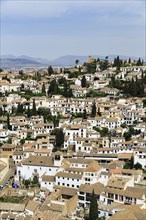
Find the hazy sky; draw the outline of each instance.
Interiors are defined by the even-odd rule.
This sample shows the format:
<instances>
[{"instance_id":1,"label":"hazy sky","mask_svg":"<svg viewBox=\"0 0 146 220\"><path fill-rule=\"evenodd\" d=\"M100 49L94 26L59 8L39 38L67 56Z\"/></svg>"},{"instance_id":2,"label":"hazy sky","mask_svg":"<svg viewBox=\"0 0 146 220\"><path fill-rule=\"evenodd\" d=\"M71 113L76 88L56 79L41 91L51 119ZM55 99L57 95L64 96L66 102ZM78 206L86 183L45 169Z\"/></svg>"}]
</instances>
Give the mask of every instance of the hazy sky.
<instances>
[{"instance_id":1,"label":"hazy sky","mask_svg":"<svg viewBox=\"0 0 146 220\"><path fill-rule=\"evenodd\" d=\"M141 57L145 55L146 48L145 45L145 0L113 0L115 1L107 0L84 1L74 0L72 1L68 0L64 1L60 0L57 1L51 0L1 0L1 55L12 54L17 56L25 54L29 56L47 58L56 58L62 55L92 55L90 54L107 55L111 54L120 55L128 55Z\"/></svg>"}]
</instances>

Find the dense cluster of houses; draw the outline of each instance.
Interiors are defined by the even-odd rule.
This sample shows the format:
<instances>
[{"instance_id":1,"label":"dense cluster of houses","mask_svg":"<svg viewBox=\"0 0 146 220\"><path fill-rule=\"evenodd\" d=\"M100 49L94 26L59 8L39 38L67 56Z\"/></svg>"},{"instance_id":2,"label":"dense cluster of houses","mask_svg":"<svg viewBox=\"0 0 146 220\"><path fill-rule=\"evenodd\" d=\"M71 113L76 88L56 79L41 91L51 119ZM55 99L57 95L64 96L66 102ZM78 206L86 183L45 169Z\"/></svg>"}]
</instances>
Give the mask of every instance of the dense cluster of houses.
<instances>
[{"instance_id":1,"label":"dense cluster of houses","mask_svg":"<svg viewBox=\"0 0 146 220\"><path fill-rule=\"evenodd\" d=\"M14 182L21 186L27 180L32 181L35 177L38 181L40 189L40 196L33 189L32 196L28 189L17 189L17 192L26 194L29 198L26 204L4 203L0 206L0 219L24 219L29 216L32 219L45 219L49 215L52 219L61 220L70 219L72 220L84 218L78 215L89 209L93 190L98 202L98 209L99 217L104 217L109 220L120 219L124 219L128 209L131 215L144 217L146 206L145 190L146 178L145 172L146 164L146 108L143 102L144 98L132 97L124 98L118 89L108 87L111 76L115 76L120 79L128 79L135 76L139 78L142 70L145 70L145 66L139 67L122 67L120 73L115 75L115 70L111 69L93 74L86 74L86 79L89 85L86 89L81 87L81 77L73 78L69 79L67 73L54 74L49 77L44 77L39 82L31 77L34 75L34 70L30 71L27 79L22 79L17 71L12 73L4 71L0 73L0 93L3 94L0 99L0 107L2 112L8 112L11 129L6 126L8 118L6 114L0 116L0 181L3 187L13 172ZM70 86L73 92L73 98L66 98L60 95L53 95L50 99L47 95L50 80L62 76L74 83ZM23 105L24 110L32 109L34 100L36 105L36 111L40 108L49 109L52 116L61 116L57 126L52 122L44 121L43 115L34 115L27 118L27 114L19 115L13 114L13 110L18 108L19 105ZM31 90L35 94L40 93L43 83L46 83L46 96L32 96L29 100L21 94L21 87ZM56 144L56 138L53 132L55 128L62 129L64 136L64 142L58 151L54 152L54 147ZM91 90L97 89L108 95L101 97L86 97L87 93ZM142 168L134 169L125 169L125 164L133 160L133 164L139 164ZM132 134L128 141L124 133L128 133L131 126L136 132ZM83 114L86 109L86 118L80 117L71 117L79 114ZM95 116L92 115L93 104L97 107ZM108 133L102 135L101 131L104 127ZM0 198L3 194L4 188L0 194ZM139 220L140 218L132 218Z\"/></svg>"}]
</instances>

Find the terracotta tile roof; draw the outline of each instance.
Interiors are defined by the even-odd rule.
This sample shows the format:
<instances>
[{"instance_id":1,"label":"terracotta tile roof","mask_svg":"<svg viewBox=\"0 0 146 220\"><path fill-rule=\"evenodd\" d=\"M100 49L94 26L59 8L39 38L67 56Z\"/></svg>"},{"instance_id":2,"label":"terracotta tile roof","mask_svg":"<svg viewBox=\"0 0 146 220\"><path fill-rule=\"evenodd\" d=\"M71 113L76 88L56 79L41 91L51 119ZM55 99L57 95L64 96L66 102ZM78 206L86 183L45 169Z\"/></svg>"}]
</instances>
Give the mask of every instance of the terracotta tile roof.
<instances>
[{"instance_id":1,"label":"terracotta tile roof","mask_svg":"<svg viewBox=\"0 0 146 220\"><path fill-rule=\"evenodd\" d=\"M31 156L22 161L22 165L38 166L43 166L50 167L51 165L51 168L54 164L54 162L53 157L49 156Z\"/></svg>"},{"instance_id":2,"label":"terracotta tile roof","mask_svg":"<svg viewBox=\"0 0 146 220\"><path fill-rule=\"evenodd\" d=\"M81 184L78 190L79 192L92 193L94 189L94 193L97 195L100 195L104 190L104 185L103 184L98 182L98 183L93 184L89 185L85 184Z\"/></svg>"},{"instance_id":3,"label":"terracotta tile roof","mask_svg":"<svg viewBox=\"0 0 146 220\"><path fill-rule=\"evenodd\" d=\"M118 158L121 159L131 159L131 158L133 154L131 153L121 153L123 154L118 154Z\"/></svg>"},{"instance_id":4,"label":"terracotta tile roof","mask_svg":"<svg viewBox=\"0 0 146 220\"><path fill-rule=\"evenodd\" d=\"M68 172L72 172L81 173L79 172L83 173L85 168L80 168L72 167L68 167L64 170Z\"/></svg>"},{"instance_id":5,"label":"terracotta tile roof","mask_svg":"<svg viewBox=\"0 0 146 220\"><path fill-rule=\"evenodd\" d=\"M111 217L110 216L109 220L125 220L123 219L128 220L145 220L146 218L146 211L141 209L137 210L133 211L135 210L131 210L130 209L126 210L120 211L115 214Z\"/></svg>"},{"instance_id":6,"label":"terracotta tile roof","mask_svg":"<svg viewBox=\"0 0 146 220\"><path fill-rule=\"evenodd\" d=\"M45 182L55 182L55 176L43 175L42 177L42 181Z\"/></svg>"},{"instance_id":7,"label":"terracotta tile roof","mask_svg":"<svg viewBox=\"0 0 146 220\"><path fill-rule=\"evenodd\" d=\"M0 207L0 211L11 211L9 210L16 212L23 212L25 208L25 204L11 203L7 203L1 202Z\"/></svg>"},{"instance_id":8,"label":"terracotta tile roof","mask_svg":"<svg viewBox=\"0 0 146 220\"><path fill-rule=\"evenodd\" d=\"M89 159L79 158L69 158L67 159L69 163L83 164L89 164L94 160Z\"/></svg>"},{"instance_id":9,"label":"terracotta tile roof","mask_svg":"<svg viewBox=\"0 0 146 220\"><path fill-rule=\"evenodd\" d=\"M113 177L110 179L109 180L107 184L107 187L110 187L124 189L126 185L126 184L129 180L129 178L121 178L123 177L119 178Z\"/></svg>"},{"instance_id":10,"label":"terracotta tile roof","mask_svg":"<svg viewBox=\"0 0 146 220\"><path fill-rule=\"evenodd\" d=\"M101 169L101 166L99 165L98 164L96 161L91 162L87 167L86 167L84 171L87 172L96 172Z\"/></svg>"},{"instance_id":11,"label":"terracotta tile roof","mask_svg":"<svg viewBox=\"0 0 146 220\"><path fill-rule=\"evenodd\" d=\"M25 209L25 210L29 210L30 211L35 212L37 208L42 204L38 202L33 200L30 200L27 205Z\"/></svg>"},{"instance_id":12,"label":"terracotta tile roof","mask_svg":"<svg viewBox=\"0 0 146 220\"><path fill-rule=\"evenodd\" d=\"M56 177L62 177L76 179L81 179L82 178L82 174L78 174L65 172L58 172L56 175Z\"/></svg>"},{"instance_id":13,"label":"terracotta tile roof","mask_svg":"<svg viewBox=\"0 0 146 220\"><path fill-rule=\"evenodd\" d=\"M65 195L73 196L77 194L77 189L73 188L66 187L62 187L61 191L60 189L60 194Z\"/></svg>"},{"instance_id":14,"label":"terracotta tile roof","mask_svg":"<svg viewBox=\"0 0 146 220\"><path fill-rule=\"evenodd\" d=\"M107 192L120 195L129 197L133 198L142 199L143 195L145 194L144 190L135 188L136 187L127 187L126 190L122 190L118 189L110 188L107 187L105 190L105 192Z\"/></svg>"}]
</instances>

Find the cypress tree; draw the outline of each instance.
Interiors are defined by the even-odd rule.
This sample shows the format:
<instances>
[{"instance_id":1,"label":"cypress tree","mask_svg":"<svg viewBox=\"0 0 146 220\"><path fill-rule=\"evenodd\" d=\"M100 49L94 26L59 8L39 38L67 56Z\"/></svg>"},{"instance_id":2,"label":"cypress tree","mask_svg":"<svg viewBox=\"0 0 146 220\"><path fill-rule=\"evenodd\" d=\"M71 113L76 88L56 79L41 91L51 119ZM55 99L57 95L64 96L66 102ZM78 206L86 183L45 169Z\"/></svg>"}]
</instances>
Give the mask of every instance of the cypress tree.
<instances>
[{"instance_id":1,"label":"cypress tree","mask_svg":"<svg viewBox=\"0 0 146 220\"><path fill-rule=\"evenodd\" d=\"M87 113L85 108L83 111L83 119L87 119Z\"/></svg>"},{"instance_id":2,"label":"cypress tree","mask_svg":"<svg viewBox=\"0 0 146 220\"><path fill-rule=\"evenodd\" d=\"M3 113L5 116L6 112L6 106L8 105L4 104L3 105L3 109L4 109Z\"/></svg>"},{"instance_id":3,"label":"cypress tree","mask_svg":"<svg viewBox=\"0 0 146 220\"><path fill-rule=\"evenodd\" d=\"M48 70L48 74L50 77L53 73L54 75L54 71L51 65L50 67L49 65Z\"/></svg>"},{"instance_id":4,"label":"cypress tree","mask_svg":"<svg viewBox=\"0 0 146 220\"><path fill-rule=\"evenodd\" d=\"M1 106L0 108L0 116L4 115L3 114L3 111Z\"/></svg>"},{"instance_id":5,"label":"cypress tree","mask_svg":"<svg viewBox=\"0 0 146 220\"><path fill-rule=\"evenodd\" d=\"M19 114L23 114L24 109L23 108L23 104L18 103L18 105L16 113Z\"/></svg>"},{"instance_id":6,"label":"cypress tree","mask_svg":"<svg viewBox=\"0 0 146 220\"><path fill-rule=\"evenodd\" d=\"M98 218L98 207L97 200L93 189L92 196L90 204L89 215L89 220L97 220Z\"/></svg>"},{"instance_id":7,"label":"cypress tree","mask_svg":"<svg viewBox=\"0 0 146 220\"><path fill-rule=\"evenodd\" d=\"M31 116L30 106L28 106L27 113L27 117L30 118Z\"/></svg>"},{"instance_id":8,"label":"cypress tree","mask_svg":"<svg viewBox=\"0 0 146 220\"><path fill-rule=\"evenodd\" d=\"M137 94L136 82L135 84L133 77L132 80L129 84L129 91L130 95L134 96L138 95Z\"/></svg>"},{"instance_id":9,"label":"cypress tree","mask_svg":"<svg viewBox=\"0 0 146 220\"><path fill-rule=\"evenodd\" d=\"M85 76L83 76L81 81L81 85L82 87L86 87L86 85L87 85Z\"/></svg>"},{"instance_id":10,"label":"cypress tree","mask_svg":"<svg viewBox=\"0 0 146 220\"><path fill-rule=\"evenodd\" d=\"M59 148L63 145L64 141L64 134L62 130L63 129L57 129L56 134L56 141L55 139L56 143L56 147L58 148L59 146Z\"/></svg>"},{"instance_id":11,"label":"cypress tree","mask_svg":"<svg viewBox=\"0 0 146 220\"><path fill-rule=\"evenodd\" d=\"M43 115L44 124L45 123L47 122L46 117L46 115Z\"/></svg>"},{"instance_id":12,"label":"cypress tree","mask_svg":"<svg viewBox=\"0 0 146 220\"><path fill-rule=\"evenodd\" d=\"M133 169L134 167L134 157L132 155L130 162L130 169Z\"/></svg>"},{"instance_id":13,"label":"cypress tree","mask_svg":"<svg viewBox=\"0 0 146 220\"><path fill-rule=\"evenodd\" d=\"M59 90L60 91L57 83L55 79L51 81L48 91L48 95L57 94L59 94Z\"/></svg>"},{"instance_id":14,"label":"cypress tree","mask_svg":"<svg viewBox=\"0 0 146 220\"><path fill-rule=\"evenodd\" d=\"M96 105L97 104L93 103L91 114L92 117L95 117L96 115Z\"/></svg>"},{"instance_id":15,"label":"cypress tree","mask_svg":"<svg viewBox=\"0 0 146 220\"><path fill-rule=\"evenodd\" d=\"M11 130L10 120L9 116L9 112L7 115L7 126L8 130Z\"/></svg>"},{"instance_id":16,"label":"cypress tree","mask_svg":"<svg viewBox=\"0 0 146 220\"><path fill-rule=\"evenodd\" d=\"M136 64L137 66L141 66L142 64L141 58L139 58Z\"/></svg>"},{"instance_id":17,"label":"cypress tree","mask_svg":"<svg viewBox=\"0 0 146 220\"><path fill-rule=\"evenodd\" d=\"M15 114L16 110L14 106L12 106L12 113L11 111L12 115Z\"/></svg>"},{"instance_id":18,"label":"cypress tree","mask_svg":"<svg viewBox=\"0 0 146 220\"><path fill-rule=\"evenodd\" d=\"M45 83L43 83L42 88L42 93L45 94L46 94Z\"/></svg>"},{"instance_id":19,"label":"cypress tree","mask_svg":"<svg viewBox=\"0 0 146 220\"><path fill-rule=\"evenodd\" d=\"M33 104L32 111L32 115L36 115L37 113L36 108L35 99L33 99Z\"/></svg>"}]
</instances>

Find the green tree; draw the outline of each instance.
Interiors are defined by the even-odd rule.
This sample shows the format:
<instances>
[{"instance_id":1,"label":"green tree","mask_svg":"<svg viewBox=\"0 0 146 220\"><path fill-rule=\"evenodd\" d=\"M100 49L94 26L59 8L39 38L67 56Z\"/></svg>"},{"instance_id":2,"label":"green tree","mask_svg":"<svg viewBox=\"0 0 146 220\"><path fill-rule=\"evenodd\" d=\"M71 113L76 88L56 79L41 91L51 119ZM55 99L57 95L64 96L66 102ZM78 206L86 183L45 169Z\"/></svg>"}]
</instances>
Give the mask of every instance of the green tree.
<instances>
[{"instance_id":1,"label":"green tree","mask_svg":"<svg viewBox=\"0 0 146 220\"><path fill-rule=\"evenodd\" d=\"M96 58L93 62L89 63L85 63L84 66L86 67L87 71L87 73L93 73L93 75L96 71Z\"/></svg>"},{"instance_id":2,"label":"green tree","mask_svg":"<svg viewBox=\"0 0 146 220\"><path fill-rule=\"evenodd\" d=\"M99 64L100 66L100 70L103 71L107 69L109 64L108 59L108 55L107 58L106 56L104 60L100 60Z\"/></svg>"},{"instance_id":3,"label":"green tree","mask_svg":"<svg viewBox=\"0 0 146 220\"><path fill-rule=\"evenodd\" d=\"M41 79L41 74L38 70L35 74L35 80L40 81Z\"/></svg>"},{"instance_id":4,"label":"green tree","mask_svg":"<svg viewBox=\"0 0 146 220\"><path fill-rule=\"evenodd\" d=\"M61 93L64 97L68 98L73 97L73 95L72 90L66 80L63 84L63 91L61 91Z\"/></svg>"},{"instance_id":5,"label":"green tree","mask_svg":"<svg viewBox=\"0 0 146 220\"><path fill-rule=\"evenodd\" d=\"M25 143L25 139L21 139L20 142L22 145Z\"/></svg>"},{"instance_id":6,"label":"green tree","mask_svg":"<svg viewBox=\"0 0 146 220\"><path fill-rule=\"evenodd\" d=\"M87 85L86 79L85 75L84 75L81 80L81 85L82 87L86 87Z\"/></svg>"},{"instance_id":7,"label":"green tree","mask_svg":"<svg viewBox=\"0 0 146 220\"><path fill-rule=\"evenodd\" d=\"M116 67L116 73L119 73L120 72L120 68L122 64L122 59L121 61L118 55L114 60L114 62L113 66Z\"/></svg>"},{"instance_id":8,"label":"green tree","mask_svg":"<svg viewBox=\"0 0 146 220\"><path fill-rule=\"evenodd\" d=\"M125 131L123 135L126 141L130 141L131 140L131 136L132 136L131 132L127 131L126 133Z\"/></svg>"},{"instance_id":9,"label":"green tree","mask_svg":"<svg viewBox=\"0 0 146 220\"><path fill-rule=\"evenodd\" d=\"M27 117L30 118L31 116L30 106L28 106L27 113Z\"/></svg>"},{"instance_id":10,"label":"green tree","mask_svg":"<svg viewBox=\"0 0 146 220\"><path fill-rule=\"evenodd\" d=\"M7 105L5 104L3 104L3 110L4 108L3 115L7 114L6 113L6 109Z\"/></svg>"},{"instance_id":11,"label":"green tree","mask_svg":"<svg viewBox=\"0 0 146 220\"><path fill-rule=\"evenodd\" d=\"M54 75L54 71L51 65L50 67L49 65L48 70L48 74L50 77L53 73Z\"/></svg>"},{"instance_id":12,"label":"green tree","mask_svg":"<svg viewBox=\"0 0 146 220\"><path fill-rule=\"evenodd\" d=\"M96 103L93 103L91 112L91 116L94 117L96 116Z\"/></svg>"},{"instance_id":13,"label":"green tree","mask_svg":"<svg viewBox=\"0 0 146 220\"><path fill-rule=\"evenodd\" d=\"M0 115L1 117L4 113L2 109L2 107L0 107Z\"/></svg>"},{"instance_id":14,"label":"green tree","mask_svg":"<svg viewBox=\"0 0 146 220\"><path fill-rule=\"evenodd\" d=\"M132 155L131 159L126 162L123 168L126 169L133 169L134 167L134 157Z\"/></svg>"},{"instance_id":15,"label":"green tree","mask_svg":"<svg viewBox=\"0 0 146 220\"><path fill-rule=\"evenodd\" d=\"M19 70L19 73L22 77L24 73L23 70Z\"/></svg>"},{"instance_id":16,"label":"green tree","mask_svg":"<svg viewBox=\"0 0 146 220\"><path fill-rule=\"evenodd\" d=\"M63 129L56 129L55 136L56 134L55 143L56 141L56 146L57 148L61 148L62 144L63 146L64 140L64 134L62 130Z\"/></svg>"},{"instance_id":17,"label":"green tree","mask_svg":"<svg viewBox=\"0 0 146 220\"><path fill-rule=\"evenodd\" d=\"M37 114L36 107L35 99L33 99L33 104L31 113L32 115L36 115Z\"/></svg>"},{"instance_id":18,"label":"green tree","mask_svg":"<svg viewBox=\"0 0 146 220\"><path fill-rule=\"evenodd\" d=\"M48 108L43 107L39 107L37 112L39 116L40 115L50 115L51 113L50 109Z\"/></svg>"},{"instance_id":19,"label":"green tree","mask_svg":"<svg viewBox=\"0 0 146 220\"><path fill-rule=\"evenodd\" d=\"M134 164L134 169L139 170L137 169L142 169L142 165L141 164L137 162L138 163Z\"/></svg>"},{"instance_id":20,"label":"green tree","mask_svg":"<svg viewBox=\"0 0 146 220\"><path fill-rule=\"evenodd\" d=\"M61 85L65 83L66 82L67 82L66 78L64 77L62 77L58 79L59 86L60 85Z\"/></svg>"},{"instance_id":21,"label":"green tree","mask_svg":"<svg viewBox=\"0 0 146 220\"><path fill-rule=\"evenodd\" d=\"M108 128L107 127L103 127L101 131L100 130L100 135L103 136L101 137L108 136L109 132Z\"/></svg>"},{"instance_id":22,"label":"green tree","mask_svg":"<svg viewBox=\"0 0 146 220\"><path fill-rule=\"evenodd\" d=\"M89 216L89 220L97 220L98 218L98 207L97 200L93 189L92 196L90 203Z\"/></svg>"},{"instance_id":23,"label":"green tree","mask_svg":"<svg viewBox=\"0 0 146 220\"><path fill-rule=\"evenodd\" d=\"M19 115L23 114L24 110L23 108L23 104L18 103L17 110L16 109L16 114Z\"/></svg>"},{"instance_id":24,"label":"green tree","mask_svg":"<svg viewBox=\"0 0 146 220\"><path fill-rule=\"evenodd\" d=\"M25 86L24 86L23 82L20 87L20 91L24 91Z\"/></svg>"},{"instance_id":25,"label":"green tree","mask_svg":"<svg viewBox=\"0 0 146 220\"><path fill-rule=\"evenodd\" d=\"M24 184L27 188L31 183L31 181L29 180L24 180Z\"/></svg>"},{"instance_id":26,"label":"green tree","mask_svg":"<svg viewBox=\"0 0 146 220\"><path fill-rule=\"evenodd\" d=\"M46 94L45 82L44 84L43 82L42 89L42 93L45 94Z\"/></svg>"},{"instance_id":27,"label":"green tree","mask_svg":"<svg viewBox=\"0 0 146 220\"><path fill-rule=\"evenodd\" d=\"M83 119L87 119L87 113L85 108L83 111Z\"/></svg>"},{"instance_id":28,"label":"green tree","mask_svg":"<svg viewBox=\"0 0 146 220\"><path fill-rule=\"evenodd\" d=\"M75 71L77 72L73 72L69 73L68 78L77 78L80 73L81 72Z\"/></svg>"},{"instance_id":29,"label":"green tree","mask_svg":"<svg viewBox=\"0 0 146 220\"><path fill-rule=\"evenodd\" d=\"M8 144L12 144L12 138L9 138L7 141Z\"/></svg>"},{"instance_id":30,"label":"green tree","mask_svg":"<svg viewBox=\"0 0 146 220\"><path fill-rule=\"evenodd\" d=\"M123 88L123 92L128 95L135 97L143 97L145 96L144 87L145 83L146 85L146 76L143 74L145 74L143 71L141 79L138 79L137 76L135 80L134 81L133 77L131 81L126 81L124 84Z\"/></svg>"},{"instance_id":31,"label":"green tree","mask_svg":"<svg viewBox=\"0 0 146 220\"><path fill-rule=\"evenodd\" d=\"M143 65L143 61L141 61L141 58L139 58L136 63L137 66L142 66Z\"/></svg>"},{"instance_id":32,"label":"green tree","mask_svg":"<svg viewBox=\"0 0 146 220\"><path fill-rule=\"evenodd\" d=\"M8 114L7 112L7 126L8 130L11 130L12 128L10 124L9 112Z\"/></svg>"},{"instance_id":33,"label":"green tree","mask_svg":"<svg viewBox=\"0 0 146 220\"><path fill-rule=\"evenodd\" d=\"M134 167L134 156L132 156L130 160L130 169L133 169Z\"/></svg>"},{"instance_id":34,"label":"green tree","mask_svg":"<svg viewBox=\"0 0 146 220\"><path fill-rule=\"evenodd\" d=\"M52 120L55 128L56 127L59 125L59 119L61 119L57 116L52 116Z\"/></svg>"},{"instance_id":35,"label":"green tree","mask_svg":"<svg viewBox=\"0 0 146 220\"><path fill-rule=\"evenodd\" d=\"M51 81L48 91L48 95L57 94L59 94L60 91L57 83L55 79Z\"/></svg>"},{"instance_id":36,"label":"green tree","mask_svg":"<svg viewBox=\"0 0 146 220\"><path fill-rule=\"evenodd\" d=\"M122 124L121 125L122 128L126 128L128 126L124 123Z\"/></svg>"},{"instance_id":37,"label":"green tree","mask_svg":"<svg viewBox=\"0 0 146 220\"><path fill-rule=\"evenodd\" d=\"M30 182L33 184L38 184L39 182L38 177L36 175L32 178L34 179Z\"/></svg>"}]
</instances>

